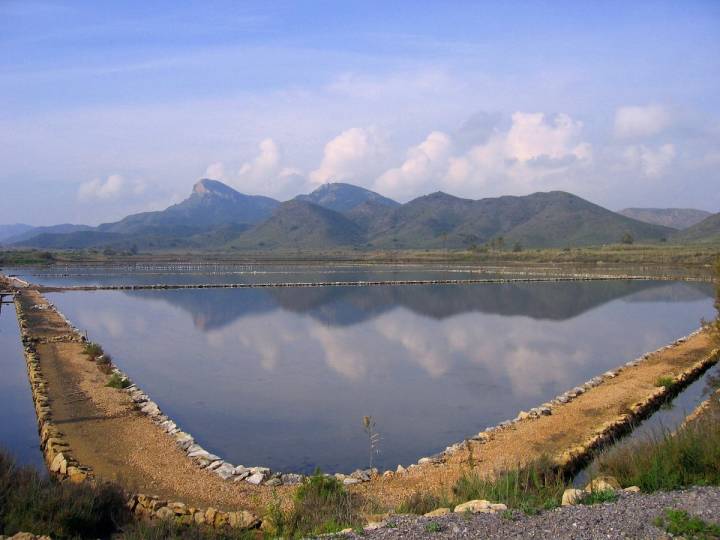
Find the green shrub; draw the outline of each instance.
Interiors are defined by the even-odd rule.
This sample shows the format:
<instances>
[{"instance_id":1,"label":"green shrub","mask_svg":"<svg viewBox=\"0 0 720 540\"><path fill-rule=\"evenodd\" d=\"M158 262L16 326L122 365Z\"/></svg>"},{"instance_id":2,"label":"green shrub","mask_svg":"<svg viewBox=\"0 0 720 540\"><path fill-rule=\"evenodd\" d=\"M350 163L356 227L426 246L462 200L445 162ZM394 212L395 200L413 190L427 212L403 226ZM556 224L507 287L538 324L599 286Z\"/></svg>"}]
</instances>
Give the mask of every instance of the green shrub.
<instances>
[{"instance_id":1,"label":"green shrub","mask_svg":"<svg viewBox=\"0 0 720 540\"><path fill-rule=\"evenodd\" d=\"M613 476L625 487L635 485L647 492L659 490L672 490L694 485L720 485L720 416L716 413L708 413L673 434L665 432L612 448L598 458L598 468L601 473Z\"/></svg>"},{"instance_id":2,"label":"green shrub","mask_svg":"<svg viewBox=\"0 0 720 540\"><path fill-rule=\"evenodd\" d=\"M97 367L103 373L108 375L112 373L112 360L111 356L107 354L103 354L95 359Z\"/></svg>"},{"instance_id":3,"label":"green shrub","mask_svg":"<svg viewBox=\"0 0 720 540\"><path fill-rule=\"evenodd\" d=\"M120 389L124 389L129 387L132 383L125 377L123 377L117 373L113 373L105 386Z\"/></svg>"},{"instance_id":4,"label":"green shrub","mask_svg":"<svg viewBox=\"0 0 720 540\"><path fill-rule=\"evenodd\" d=\"M670 376L662 376L657 378L655 382L655 386L658 387L670 388L673 386L674 382L674 378Z\"/></svg>"},{"instance_id":5,"label":"green shrub","mask_svg":"<svg viewBox=\"0 0 720 540\"><path fill-rule=\"evenodd\" d=\"M51 478L39 474L35 469L16 466L13 460L5 453L0 450L0 533L8 535L23 531L41 535L48 535L55 539L86 538L108 537L116 528L118 524L127 523L130 518L129 511L125 505L126 499L121 489L111 484L84 484L60 483Z\"/></svg>"},{"instance_id":6,"label":"green shrub","mask_svg":"<svg viewBox=\"0 0 720 540\"><path fill-rule=\"evenodd\" d=\"M471 473L463 475L455 484L452 491L457 503L461 503L469 500L482 499L506 504L509 508L521 510L529 514L533 514L545 509L553 508L560 505L566 484L561 474L556 471L548 460L544 458L516 469L503 471L490 478Z\"/></svg>"},{"instance_id":7,"label":"green shrub","mask_svg":"<svg viewBox=\"0 0 720 540\"><path fill-rule=\"evenodd\" d=\"M580 504L588 505L601 504L601 503L614 502L618 499L618 495L614 490L610 489L604 490L594 490L589 492L582 497L579 501Z\"/></svg>"},{"instance_id":8,"label":"green shrub","mask_svg":"<svg viewBox=\"0 0 720 540\"><path fill-rule=\"evenodd\" d=\"M653 523L657 527L661 528L674 537L683 537L689 540L708 540L715 539L720 537L720 526L715 524L709 524L696 516L692 516L684 510L666 509L663 517L656 518Z\"/></svg>"},{"instance_id":9,"label":"green shrub","mask_svg":"<svg viewBox=\"0 0 720 540\"><path fill-rule=\"evenodd\" d=\"M439 523L435 522L429 522L425 527L425 531L431 533L437 533L442 531L442 527Z\"/></svg>"},{"instance_id":10,"label":"green shrub","mask_svg":"<svg viewBox=\"0 0 720 540\"><path fill-rule=\"evenodd\" d=\"M349 527L362 526L363 520L360 510L362 502L359 496L349 493L340 481L333 477L324 475L318 470L314 475L306 479L296 491L291 508L284 511L278 501L273 501L268 510L268 517L277 536L294 537L301 537L336 532Z\"/></svg>"},{"instance_id":11,"label":"green shrub","mask_svg":"<svg viewBox=\"0 0 720 540\"><path fill-rule=\"evenodd\" d=\"M99 344L92 342L87 342L83 349L83 353L89 357L89 360L94 360L98 357L104 354L103 348Z\"/></svg>"}]
</instances>

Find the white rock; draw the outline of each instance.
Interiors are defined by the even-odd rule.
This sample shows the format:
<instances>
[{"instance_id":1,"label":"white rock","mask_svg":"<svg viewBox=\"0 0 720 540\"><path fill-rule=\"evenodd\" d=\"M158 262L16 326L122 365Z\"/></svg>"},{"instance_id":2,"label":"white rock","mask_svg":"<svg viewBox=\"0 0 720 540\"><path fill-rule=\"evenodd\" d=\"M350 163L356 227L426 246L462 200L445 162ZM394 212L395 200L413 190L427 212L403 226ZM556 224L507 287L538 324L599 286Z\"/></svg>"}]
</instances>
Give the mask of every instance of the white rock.
<instances>
[{"instance_id":1,"label":"white rock","mask_svg":"<svg viewBox=\"0 0 720 540\"><path fill-rule=\"evenodd\" d=\"M262 473L258 472L253 474L247 478L246 479L247 482L253 484L253 485L257 485L261 484L264 480L266 476Z\"/></svg>"},{"instance_id":2,"label":"white rock","mask_svg":"<svg viewBox=\"0 0 720 540\"><path fill-rule=\"evenodd\" d=\"M581 499L585 496L585 492L583 490L570 488L564 491L561 502L562 506L569 506L573 505L578 504Z\"/></svg>"},{"instance_id":3,"label":"white rock","mask_svg":"<svg viewBox=\"0 0 720 540\"><path fill-rule=\"evenodd\" d=\"M466 512L475 513L493 513L494 511L491 506L490 502L486 500L473 500L457 505L454 509L454 513L462 513Z\"/></svg>"},{"instance_id":4,"label":"white rock","mask_svg":"<svg viewBox=\"0 0 720 540\"><path fill-rule=\"evenodd\" d=\"M224 463L213 472L224 480L226 480L233 476L234 472L234 467L229 463Z\"/></svg>"}]
</instances>

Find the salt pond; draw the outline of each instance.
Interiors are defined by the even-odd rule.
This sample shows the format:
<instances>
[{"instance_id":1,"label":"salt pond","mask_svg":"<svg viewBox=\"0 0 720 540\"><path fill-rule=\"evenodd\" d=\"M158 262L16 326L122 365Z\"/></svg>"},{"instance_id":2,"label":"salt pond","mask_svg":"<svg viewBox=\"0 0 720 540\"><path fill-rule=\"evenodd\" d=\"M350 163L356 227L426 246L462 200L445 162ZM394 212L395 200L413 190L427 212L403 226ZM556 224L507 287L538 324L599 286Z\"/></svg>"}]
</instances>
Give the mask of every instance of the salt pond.
<instances>
[{"instance_id":1,"label":"salt pond","mask_svg":"<svg viewBox=\"0 0 720 540\"><path fill-rule=\"evenodd\" d=\"M712 315L712 287L706 284L641 281L612 281L431 286L328 287L316 288L70 292L48 294L49 299L94 340L100 342L120 366L184 429L194 435L205 448L236 464L265 465L281 471L311 472L317 466L328 472L346 472L369 465L368 442L361 423L364 415L373 415L381 440L373 463L385 469L408 464L538 404L590 378L696 329L701 318Z\"/></svg>"}]
</instances>

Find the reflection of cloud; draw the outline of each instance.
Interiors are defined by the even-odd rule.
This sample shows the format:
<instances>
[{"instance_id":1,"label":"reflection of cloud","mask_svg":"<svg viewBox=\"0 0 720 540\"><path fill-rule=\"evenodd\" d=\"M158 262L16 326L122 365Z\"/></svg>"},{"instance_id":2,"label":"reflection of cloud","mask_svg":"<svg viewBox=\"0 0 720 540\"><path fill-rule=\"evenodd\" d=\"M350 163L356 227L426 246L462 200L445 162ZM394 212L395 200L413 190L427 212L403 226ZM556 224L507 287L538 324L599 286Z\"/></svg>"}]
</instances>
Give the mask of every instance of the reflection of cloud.
<instances>
[{"instance_id":1,"label":"reflection of cloud","mask_svg":"<svg viewBox=\"0 0 720 540\"><path fill-rule=\"evenodd\" d=\"M122 318L110 311L93 311L91 312L80 312L79 319L81 327L86 329L90 332L97 332L106 331L114 338L122 337L126 332Z\"/></svg>"}]
</instances>

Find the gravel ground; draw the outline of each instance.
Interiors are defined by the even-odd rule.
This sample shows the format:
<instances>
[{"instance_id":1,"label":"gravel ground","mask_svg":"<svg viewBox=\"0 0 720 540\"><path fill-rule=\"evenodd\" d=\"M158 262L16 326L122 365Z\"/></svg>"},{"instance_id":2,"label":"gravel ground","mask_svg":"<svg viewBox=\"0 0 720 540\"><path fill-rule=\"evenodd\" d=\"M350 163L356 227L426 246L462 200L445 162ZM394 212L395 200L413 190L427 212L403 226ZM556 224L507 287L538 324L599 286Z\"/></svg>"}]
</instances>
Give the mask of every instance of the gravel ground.
<instances>
[{"instance_id":1,"label":"gravel ground","mask_svg":"<svg viewBox=\"0 0 720 540\"><path fill-rule=\"evenodd\" d=\"M663 514L666 508L683 509L709 522L720 523L720 487L699 487L686 490L648 494L622 494L618 502L588 506L578 506L559 508L533 517L514 511L512 519L496 514L478 514L470 516L452 514L437 518L397 516L388 520L389 526L372 531L365 532L362 538L383 539L441 538L478 538L509 539L532 538L555 539L612 539L621 538L646 539L669 538L667 533L651 525L655 518ZM431 521L440 524L440 532L429 532L425 529ZM361 538L353 533L347 537Z\"/></svg>"}]
</instances>

